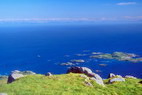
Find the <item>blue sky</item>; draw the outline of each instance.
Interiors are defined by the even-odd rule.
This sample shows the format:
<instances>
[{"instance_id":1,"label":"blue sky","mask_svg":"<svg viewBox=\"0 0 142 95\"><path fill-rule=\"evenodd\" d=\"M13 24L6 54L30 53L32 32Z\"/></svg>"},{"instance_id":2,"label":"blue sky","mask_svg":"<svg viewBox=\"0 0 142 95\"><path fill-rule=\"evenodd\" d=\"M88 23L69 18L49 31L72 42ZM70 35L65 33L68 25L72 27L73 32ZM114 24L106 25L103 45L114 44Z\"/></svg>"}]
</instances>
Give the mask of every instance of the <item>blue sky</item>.
<instances>
[{"instance_id":1,"label":"blue sky","mask_svg":"<svg viewBox=\"0 0 142 95\"><path fill-rule=\"evenodd\" d=\"M15 22L22 21L27 22L31 21L36 22L55 22L68 21L66 22L73 21L90 21L94 22L99 21L115 21L113 22L120 21L127 21L138 22L142 21L142 0L0 0L0 22Z\"/></svg>"}]
</instances>

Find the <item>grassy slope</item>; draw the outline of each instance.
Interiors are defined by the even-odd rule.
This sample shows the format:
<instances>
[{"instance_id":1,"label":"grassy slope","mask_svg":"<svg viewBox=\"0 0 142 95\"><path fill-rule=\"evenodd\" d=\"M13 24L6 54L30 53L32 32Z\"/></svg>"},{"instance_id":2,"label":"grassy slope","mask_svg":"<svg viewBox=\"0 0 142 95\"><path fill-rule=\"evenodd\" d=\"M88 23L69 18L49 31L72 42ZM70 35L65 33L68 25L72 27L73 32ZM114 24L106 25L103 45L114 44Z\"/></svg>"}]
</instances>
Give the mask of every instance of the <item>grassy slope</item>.
<instances>
[{"instance_id":1,"label":"grassy slope","mask_svg":"<svg viewBox=\"0 0 142 95\"><path fill-rule=\"evenodd\" d=\"M90 87L84 84L84 80L86 79L80 77L79 74L66 74L64 75L58 75L47 77L48 76L38 75L33 75L27 76L16 81L11 84L5 84L5 81L0 81L0 92L7 93L9 94L7 95L142 95L142 84L139 83L140 80L138 79L127 79L126 82L120 82L112 84L106 84L106 87L99 86L99 85L92 81L90 81L93 85L93 87ZM107 82L107 80L104 81Z\"/></svg>"}]
</instances>

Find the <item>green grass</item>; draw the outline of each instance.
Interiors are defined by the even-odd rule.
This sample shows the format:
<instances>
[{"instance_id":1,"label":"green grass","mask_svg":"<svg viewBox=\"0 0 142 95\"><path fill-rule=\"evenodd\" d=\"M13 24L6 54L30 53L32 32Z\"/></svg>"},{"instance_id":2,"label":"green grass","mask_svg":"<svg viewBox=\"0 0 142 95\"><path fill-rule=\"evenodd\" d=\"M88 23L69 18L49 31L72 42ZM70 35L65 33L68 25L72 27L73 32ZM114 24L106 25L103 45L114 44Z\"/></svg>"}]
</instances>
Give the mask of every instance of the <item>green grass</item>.
<instances>
[{"instance_id":1,"label":"green grass","mask_svg":"<svg viewBox=\"0 0 142 95\"><path fill-rule=\"evenodd\" d=\"M8 95L142 95L142 84L139 83L140 79L126 79L126 81L124 82L119 82L112 84L107 84L107 81L109 80L104 80L106 87L103 87L97 84L93 81L89 81L93 84L93 87L92 87L85 85L85 79L79 76L81 75L78 74L66 74L62 75L47 76L39 75L30 75L23 78L21 78L10 84L6 84L6 82L5 80L1 80L0 83L0 92L3 93L8 93Z\"/></svg>"}]
</instances>

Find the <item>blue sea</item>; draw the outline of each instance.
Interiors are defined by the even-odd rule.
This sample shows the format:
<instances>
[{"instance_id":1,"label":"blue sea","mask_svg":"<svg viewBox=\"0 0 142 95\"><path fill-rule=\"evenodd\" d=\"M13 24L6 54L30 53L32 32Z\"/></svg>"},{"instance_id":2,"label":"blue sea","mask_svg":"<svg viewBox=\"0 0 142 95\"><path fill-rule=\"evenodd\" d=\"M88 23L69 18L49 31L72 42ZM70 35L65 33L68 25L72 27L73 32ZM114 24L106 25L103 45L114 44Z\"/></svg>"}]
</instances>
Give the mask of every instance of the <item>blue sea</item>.
<instances>
[{"instance_id":1,"label":"blue sea","mask_svg":"<svg viewBox=\"0 0 142 95\"><path fill-rule=\"evenodd\" d=\"M63 66L59 64L67 62L73 59L84 59L86 63L81 63L76 66L88 67L94 71L99 70L101 71L96 73L100 74L103 78L107 78L108 74L111 73L122 75L122 76L127 75L132 75L137 77L142 78L142 63L135 63L122 61L112 60L100 60L98 61L90 59L88 56L80 57L75 54L90 54L93 52L98 52L111 53L117 51L130 53L134 53L142 56L142 24L117 24L113 25L112 24L108 25L59 25L29 26L10 26L0 27L0 75L8 75L11 71L16 70L22 70L20 71L30 70L40 74L44 74L48 72L55 74L65 74L69 66ZM108 64L104 67L97 64L99 64Z\"/></svg>"}]
</instances>

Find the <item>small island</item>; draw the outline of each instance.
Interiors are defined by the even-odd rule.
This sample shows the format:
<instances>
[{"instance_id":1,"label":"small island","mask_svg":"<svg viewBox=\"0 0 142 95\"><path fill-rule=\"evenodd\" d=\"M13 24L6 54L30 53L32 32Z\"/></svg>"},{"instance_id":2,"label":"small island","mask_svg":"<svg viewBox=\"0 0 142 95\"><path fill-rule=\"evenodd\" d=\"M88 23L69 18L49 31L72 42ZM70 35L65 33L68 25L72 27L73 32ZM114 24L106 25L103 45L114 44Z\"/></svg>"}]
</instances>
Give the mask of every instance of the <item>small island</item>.
<instances>
[{"instance_id":1,"label":"small island","mask_svg":"<svg viewBox=\"0 0 142 95\"><path fill-rule=\"evenodd\" d=\"M142 62L142 57L140 57L137 55L133 53L117 52L112 52L114 53L102 53L100 54L96 53L98 54L92 53L94 54L90 56L90 58L103 59L114 59L120 61L127 61L137 63L138 62Z\"/></svg>"}]
</instances>

